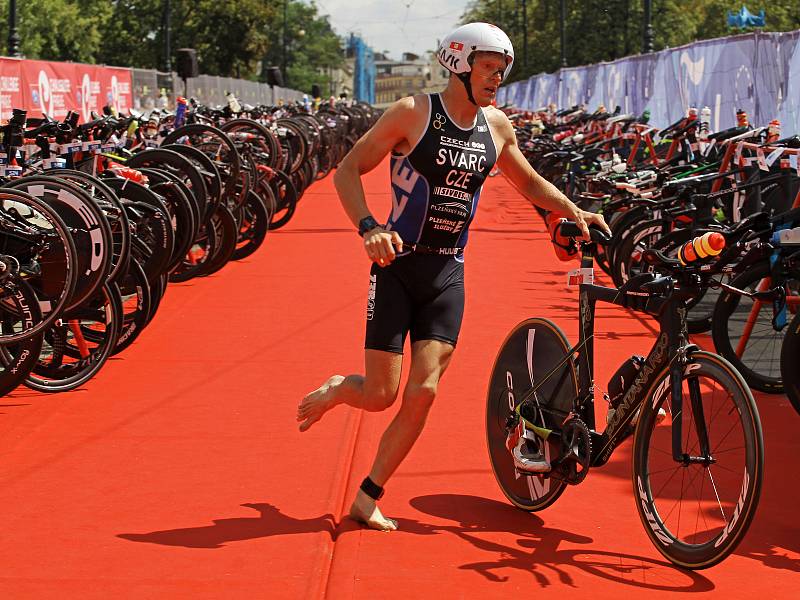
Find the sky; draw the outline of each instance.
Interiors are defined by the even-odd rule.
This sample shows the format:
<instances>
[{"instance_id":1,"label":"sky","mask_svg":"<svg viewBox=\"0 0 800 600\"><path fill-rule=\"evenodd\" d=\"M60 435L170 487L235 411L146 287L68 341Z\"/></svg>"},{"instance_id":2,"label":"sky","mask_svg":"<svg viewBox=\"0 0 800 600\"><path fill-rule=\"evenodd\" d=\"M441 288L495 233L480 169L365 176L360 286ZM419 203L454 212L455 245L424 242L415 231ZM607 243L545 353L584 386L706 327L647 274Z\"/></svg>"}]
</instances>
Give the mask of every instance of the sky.
<instances>
[{"instance_id":1,"label":"sky","mask_svg":"<svg viewBox=\"0 0 800 600\"><path fill-rule=\"evenodd\" d=\"M420 55L429 50L435 50L436 42L456 27L469 1L467 0L314 0L321 14L327 14L334 29L341 37L353 31L360 35L375 52L387 51L391 59L399 60L403 52L412 52Z\"/></svg>"}]
</instances>

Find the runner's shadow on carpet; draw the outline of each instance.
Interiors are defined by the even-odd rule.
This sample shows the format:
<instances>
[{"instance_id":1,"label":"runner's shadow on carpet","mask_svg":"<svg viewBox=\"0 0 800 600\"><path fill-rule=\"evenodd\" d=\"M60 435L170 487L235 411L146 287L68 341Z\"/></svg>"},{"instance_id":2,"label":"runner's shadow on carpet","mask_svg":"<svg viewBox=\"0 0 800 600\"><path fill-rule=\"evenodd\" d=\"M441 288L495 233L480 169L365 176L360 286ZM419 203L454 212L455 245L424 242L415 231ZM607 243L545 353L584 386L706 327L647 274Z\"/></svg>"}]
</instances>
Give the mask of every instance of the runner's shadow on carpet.
<instances>
[{"instance_id":1,"label":"runner's shadow on carpet","mask_svg":"<svg viewBox=\"0 0 800 600\"><path fill-rule=\"evenodd\" d=\"M573 574L578 571L604 579L644 589L687 592L702 592L714 589L714 584L707 578L695 572L680 570L669 563L646 557L594 549L558 549L562 543L589 545L595 541L590 537L564 530L547 527L542 517L521 511L506 503L470 495L438 494L417 497L409 501L414 508L429 515L457 522L457 525L434 525L437 531L450 533L474 547L487 553L486 560L459 565L458 569L475 571L489 581L501 583L509 580L508 572L515 570L529 573L541 587L548 587L557 582L563 585L576 586ZM498 536L487 535L507 533L521 536L513 546L496 541Z\"/></svg>"},{"instance_id":2,"label":"runner's shadow on carpet","mask_svg":"<svg viewBox=\"0 0 800 600\"><path fill-rule=\"evenodd\" d=\"M333 515L329 514L309 519L297 519L284 514L276 506L266 503L247 503L241 505L258 511L259 516L251 517L239 517L213 520L213 525L157 531L146 533L121 533L117 537L131 541L192 548L222 548L229 542L248 540L280 535L321 532L328 532L333 539L335 526Z\"/></svg>"}]
</instances>

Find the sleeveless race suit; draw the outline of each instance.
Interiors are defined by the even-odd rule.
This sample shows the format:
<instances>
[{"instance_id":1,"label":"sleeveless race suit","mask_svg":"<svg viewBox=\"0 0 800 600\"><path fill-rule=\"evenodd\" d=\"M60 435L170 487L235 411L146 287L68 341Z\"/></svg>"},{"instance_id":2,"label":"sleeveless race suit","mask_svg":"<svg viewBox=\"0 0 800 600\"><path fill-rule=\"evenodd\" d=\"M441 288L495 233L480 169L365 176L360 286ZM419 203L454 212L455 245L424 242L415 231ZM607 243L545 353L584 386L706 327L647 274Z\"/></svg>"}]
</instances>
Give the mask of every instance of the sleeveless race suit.
<instances>
[{"instance_id":1,"label":"sleeveless race suit","mask_svg":"<svg viewBox=\"0 0 800 600\"><path fill-rule=\"evenodd\" d=\"M479 108L475 122L471 128L462 129L449 117L439 94L429 95L428 125L421 137L407 155L391 154L392 210L385 228L399 232L405 247L392 264L384 268L372 264L367 314L366 348L402 353L406 335L410 330L412 343L419 340L434 339L456 345L464 309L464 279L463 250L467 243L469 226L476 211L483 183L497 160L497 151L483 110Z\"/></svg>"}]
</instances>

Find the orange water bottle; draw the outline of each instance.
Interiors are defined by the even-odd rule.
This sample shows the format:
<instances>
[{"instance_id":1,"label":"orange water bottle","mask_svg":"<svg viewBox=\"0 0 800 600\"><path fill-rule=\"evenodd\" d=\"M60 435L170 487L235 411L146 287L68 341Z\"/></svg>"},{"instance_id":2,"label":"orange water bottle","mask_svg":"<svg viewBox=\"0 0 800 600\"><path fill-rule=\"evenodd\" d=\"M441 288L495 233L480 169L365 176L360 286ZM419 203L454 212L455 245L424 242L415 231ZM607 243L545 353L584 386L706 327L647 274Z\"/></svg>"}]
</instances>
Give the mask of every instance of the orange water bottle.
<instances>
[{"instance_id":1,"label":"orange water bottle","mask_svg":"<svg viewBox=\"0 0 800 600\"><path fill-rule=\"evenodd\" d=\"M696 237L683 245L678 252L678 259L682 265L686 265L698 260L711 256L715 256L721 253L725 246L725 239L720 232L708 232L700 236Z\"/></svg>"}]
</instances>

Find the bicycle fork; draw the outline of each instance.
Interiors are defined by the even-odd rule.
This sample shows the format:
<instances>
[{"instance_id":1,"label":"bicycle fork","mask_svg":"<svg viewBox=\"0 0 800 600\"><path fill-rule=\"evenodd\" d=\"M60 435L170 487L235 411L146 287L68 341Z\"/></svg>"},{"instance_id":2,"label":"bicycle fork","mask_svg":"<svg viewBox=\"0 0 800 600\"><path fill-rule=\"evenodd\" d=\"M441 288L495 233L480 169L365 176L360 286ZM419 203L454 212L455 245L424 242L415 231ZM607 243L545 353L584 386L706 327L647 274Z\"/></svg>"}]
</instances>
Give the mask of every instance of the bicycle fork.
<instances>
[{"instance_id":1,"label":"bicycle fork","mask_svg":"<svg viewBox=\"0 0 800 600\"><path fill-rule=\"evenodd\" d=\"M710 446L703 405L700 384L696 376L691 373L700 366L691 361L691 353L698 348L692 344L679 349L675 358L670 365L670 386L672 417L672 449L673 459L684 466L691 464L701 464L707 466L715 462L710 453ZM688 438L685 452L683 446L683 379L686 378L692 415L692 419L699 444L699 456L689 455Z\"/></svg>"}]
</instances>

